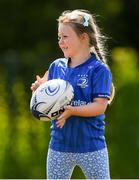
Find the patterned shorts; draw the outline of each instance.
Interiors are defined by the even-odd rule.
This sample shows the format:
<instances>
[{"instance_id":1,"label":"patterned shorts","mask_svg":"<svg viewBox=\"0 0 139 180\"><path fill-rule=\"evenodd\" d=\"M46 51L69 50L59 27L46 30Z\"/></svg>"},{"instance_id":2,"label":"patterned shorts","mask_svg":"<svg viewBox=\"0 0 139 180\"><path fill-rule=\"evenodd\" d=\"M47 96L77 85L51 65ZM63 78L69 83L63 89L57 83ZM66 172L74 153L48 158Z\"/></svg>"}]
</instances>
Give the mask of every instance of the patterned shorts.
<instances>
[{"instance_id":1,"label":"patterned shorts","mask_svg":"<svg viewBox=\"0 0 139 180\"><path fill-rule=\"evenodd\" d=\"M71 153L55 151L51 149L48 150L47 163L47 178L50 179L70 179L74 168L77 165L81 168L87 179L105 179L109 180L110 179L109 170L109 165L107 148L97 151L84 153Z\"/></svg>"}]
</instances>

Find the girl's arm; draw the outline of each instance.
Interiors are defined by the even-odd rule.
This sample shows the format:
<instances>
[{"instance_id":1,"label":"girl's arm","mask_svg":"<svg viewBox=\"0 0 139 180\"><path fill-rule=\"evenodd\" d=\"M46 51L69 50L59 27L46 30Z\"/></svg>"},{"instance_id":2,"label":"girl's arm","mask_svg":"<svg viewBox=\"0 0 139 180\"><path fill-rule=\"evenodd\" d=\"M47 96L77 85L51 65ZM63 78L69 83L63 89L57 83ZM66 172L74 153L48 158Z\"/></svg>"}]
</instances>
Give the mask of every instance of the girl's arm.
<instances>
[{"instance_id":1,"label":"girl's arm","mask_svg":"<svg viewBox=\"0 0 139 180\"><path fill-rule=\"evenodd\" d=\"M78 116L87 117L96 116L100 115L104 113L107 107L108 101L108 99L104 98L95 98L93 102L89 104L80 106L70 106L70 105L65 107L65 110L58 119L57 123L57 127L63 128L62 127L64 126L66 119L70 117L71 116Z\"/></svg>"}]
</instances>

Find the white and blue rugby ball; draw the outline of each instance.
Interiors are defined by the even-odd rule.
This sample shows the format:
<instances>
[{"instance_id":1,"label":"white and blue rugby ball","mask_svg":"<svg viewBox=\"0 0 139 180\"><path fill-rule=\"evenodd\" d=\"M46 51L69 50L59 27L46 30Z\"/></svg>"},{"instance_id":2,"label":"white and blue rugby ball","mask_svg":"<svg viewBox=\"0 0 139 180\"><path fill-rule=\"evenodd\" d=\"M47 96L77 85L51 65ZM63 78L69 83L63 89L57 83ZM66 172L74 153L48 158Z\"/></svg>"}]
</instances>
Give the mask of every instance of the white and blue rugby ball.
<instances>
[{"instance_id":1,"label":"white and blue rugby ball","mask_svg":"<svg viewBox=\"0 0 139 180\"><path fill-rule=\"evenodd\" d=\"M60 116L61 113L64 112L64 106L70 104L70 103L74 96L74 91L72 85L68 82L64 80L60 79L52 79L54 80L50 80L40 85L37 89L33 94L30 103L30 108L32 112L33 115L38 119L44 121L48 121L53 120Z\"/></svg>"}]
</instances>

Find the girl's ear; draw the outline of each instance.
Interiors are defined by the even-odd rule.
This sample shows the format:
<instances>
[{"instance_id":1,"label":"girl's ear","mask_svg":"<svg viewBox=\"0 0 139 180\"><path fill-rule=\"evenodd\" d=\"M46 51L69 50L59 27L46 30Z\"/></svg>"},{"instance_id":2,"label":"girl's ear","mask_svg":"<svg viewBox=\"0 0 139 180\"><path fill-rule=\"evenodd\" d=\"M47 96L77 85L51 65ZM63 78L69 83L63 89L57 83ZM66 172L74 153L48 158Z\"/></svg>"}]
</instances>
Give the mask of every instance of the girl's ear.
<instances>
[{"instance_id":1,"label":"girl's ear","mask_svg":"<svg viewBox=\"0 0 139 180\"><path fill-rule=\"evenodd\" d=\"M84 40L89 40L89 38L88 34L84 32L84 33L81 34L81 39Z\"/></svg>"}]
</instances>

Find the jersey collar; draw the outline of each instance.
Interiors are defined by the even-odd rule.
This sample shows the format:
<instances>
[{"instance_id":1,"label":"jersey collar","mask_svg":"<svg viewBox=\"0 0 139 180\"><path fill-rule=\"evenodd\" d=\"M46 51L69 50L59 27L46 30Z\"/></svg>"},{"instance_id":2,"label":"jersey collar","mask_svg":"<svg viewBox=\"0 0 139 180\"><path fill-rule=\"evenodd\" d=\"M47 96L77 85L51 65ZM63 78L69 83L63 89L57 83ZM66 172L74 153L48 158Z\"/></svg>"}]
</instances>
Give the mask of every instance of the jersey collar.
<instances>
[{"instance_id":1,"label":"jersey collar","mask_svg":"<svg viewBox=\"0 0 139 180\"><path fill-rule=\"evenodd\" d=\"M70 67L69 64L70 60L71 62L70 58L68 59L67 60L67 67L72 69L80 67L88 64L94 60L96 59L96 55L93 53L91 53L91 57L81 64L74 67Z\"/></svg>"}]
</instances>

